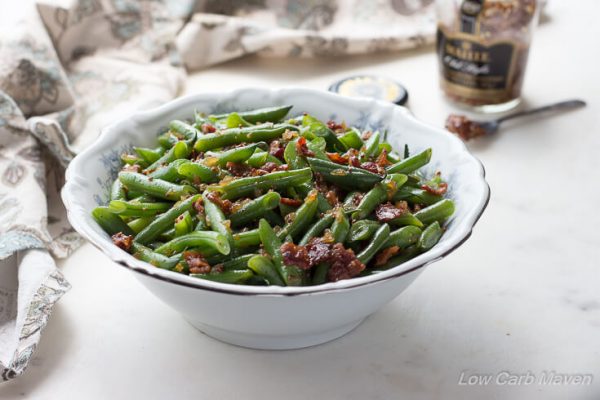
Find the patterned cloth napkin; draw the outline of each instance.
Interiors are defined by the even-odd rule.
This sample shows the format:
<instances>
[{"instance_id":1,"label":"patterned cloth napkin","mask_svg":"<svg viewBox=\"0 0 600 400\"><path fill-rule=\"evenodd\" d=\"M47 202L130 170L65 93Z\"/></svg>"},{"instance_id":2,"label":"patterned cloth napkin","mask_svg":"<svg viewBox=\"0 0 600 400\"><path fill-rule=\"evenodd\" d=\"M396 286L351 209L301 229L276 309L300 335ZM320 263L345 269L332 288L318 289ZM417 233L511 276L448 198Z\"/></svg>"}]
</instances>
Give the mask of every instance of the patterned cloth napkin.
<instances>
[{"instance_id":1,"label":"patterned cloth napkin","mask_svg":"<svg viewBox=\"0 0 600 400\"><path fill-rule=\"evenodd\" d=\"M150 108L176 97L184 84L187 72L253 53L274 57L333 56L381 51L394 51L421 46L433 42L435 27L430 0L172 0L77 0L68 8L39 3L27 20L0 28L0 203L0 373L3 380L13 379L24 371L36 347L54 304L71 287L55 265L55 258L66 257L81 244L81 239L69 226L58 194L63 183L64 169L73 156L96 138L102 126L136 110Z\"/></svg>"}]
</instances>

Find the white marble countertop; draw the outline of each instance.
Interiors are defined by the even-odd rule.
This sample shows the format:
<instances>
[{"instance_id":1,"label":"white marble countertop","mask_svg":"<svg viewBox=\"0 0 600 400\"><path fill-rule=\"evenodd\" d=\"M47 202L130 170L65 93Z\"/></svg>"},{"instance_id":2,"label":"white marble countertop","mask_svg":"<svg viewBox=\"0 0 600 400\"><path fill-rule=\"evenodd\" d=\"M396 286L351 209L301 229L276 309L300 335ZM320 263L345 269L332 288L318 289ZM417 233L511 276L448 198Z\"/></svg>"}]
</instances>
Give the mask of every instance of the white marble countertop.
<instances>
[{"instance_id":1,"label":"white marble countertop","mask_svg":"<svg viewBox=\"0 0 600 400\"><path fill-rule=\"evenodd\" d=\"M469 241L447 258L428 267L409 289L345 337L324 345L296 351L257 351L226 345L201 334L142 287L128 271L112 263L91 245L85 245L61 265L73 288L57 305L31 366L22 377L0 386L2 398L67 399L188 399L428 399L573 399L600 398L600 260L597 201L600 191L597 168L600 148L600 85L598 48L600 3L593 0L568 1L554 0L548 4L549 21L540 27L534 40L525 87L527 105L538 105L577 96L588 101L588 108L537 122L520 122L506 127L498 136L468 145L486 167L492 194L491 202ZM219 66L191 76L186 93L258 85L272 87L291 85L325 89L334 79L362 72L388 75L404 83L410 91L409 107L419 118L440 126L451 109L440 96L434 52L424 51L333 60L270 60L251 58ZM592 374L592 384L540 384L545 372L561 374ZM468 385L470 375L492 375L491 383ZM509 385L507 373L525 375L520 385Z\"/></svg>"}]
</instances>

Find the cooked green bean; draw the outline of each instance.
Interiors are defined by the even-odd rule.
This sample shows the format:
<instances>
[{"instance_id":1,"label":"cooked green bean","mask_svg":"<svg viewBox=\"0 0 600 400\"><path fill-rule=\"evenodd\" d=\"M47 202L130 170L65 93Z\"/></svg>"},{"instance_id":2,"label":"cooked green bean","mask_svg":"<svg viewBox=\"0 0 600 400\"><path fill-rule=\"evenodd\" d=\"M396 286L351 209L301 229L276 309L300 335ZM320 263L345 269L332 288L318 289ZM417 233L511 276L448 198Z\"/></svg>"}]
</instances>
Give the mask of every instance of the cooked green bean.
<instances>
[{"instance_id":1,"label":"cooked green bean","mask_svg":"<svg viewBox=\"0 0 600 400\"><path fill-rule=\"evenodd\" d=\"M113 183L111 187L110 198L110 200L127 200L127 191L123 185L120 180L116 179Z\"/></svg>"},{"instance_id":2,"label":"cooked green bean","mask_svg":"<svg viewBox=\"0 0 600 400\"><path fill-rule=\"evenodd\" d=\"M182 236L188 234L194 230L194 222L192 217L189 211L186 211L175 220L174 227L174 232L176 237Z\"/></svg>"},{"instance_id":3,"label":"cooked green bean","mask_svg":"<svg viewBox=\"0 0 600 400\"><path fill-rule=\"evenodd\" d=\"M221 272L211 272L207 274L189 274L193 277L216 282L232 284L240 284L245 282L249 279L255 275L249 268L244 270L225 270Z\"/></svg>"},{"instance_id":4,"label":"cooked green bean","mask_svg":"<svg viewBox=\"0 0 600 400\"><path fill-rule=\"evenodd\" d=\"M302 272L298 267L285 265L281 251L282 243L267 221L262 218L259 222L259 232L260 238L266 252L270 255L277 270L284 283L289 286L297 286L301 284L303 279Z\"/></svg>"},{"instance_id":5,"label":"cooked green bean","mask_svg":"<svg viewBox=\"0 0 600 400\"><path fill-rule=\"evenodd\" d=\"M422 232L418 227L412 226L406 226L392 232L390 234L384 246L384 247L397 246L401 248L405 248L417 243L417 242L421 236Z\"/></svg>"},{"instance_id":6,"label":"cooked green bean","mask_svg":"<svg viewBox=\"0 0 600 400\"><path fill-rule=\"evenodd\" d=\"M109 204L108 208L110 211L123 217L150 217L164 212L171 208L172 203L165 202L143 203L135 201L112 200Z\"/></svg>"},{"instance_id":7,"label":"cooked green bean","mask_svg":"<svg viewBox=\"0 0 600 400\"><path fill-rule=\"evenodd\" d=\"M370 239L373 235L379 228L382 225L379 222L370 220L361 220L354 223L351 228L349 233L348 242L355 242Z\"/></svg>"},{"instance_id":8,"label":"cooked green bean","mask_svg":"<svg viewBox=\"0 0 600 400\"><path fill-rule=\"evenodd\" d=\"M199 152L203 152L217 148L236 144L266 141L278 138L287 130L292 130L297 131L298 127L288 124L282 124L269 127L267 126L256 127L256 126L241 128L234 128L225 130L218 133L214 133L203 135L198 137L194 146L194 149Z\"/></svg>"},{"instance_id":9,"label":"cooked green bean","mask_svg":"<svg viewBox=\"0 0 600 400\"><path fill-rule=\"evenodd\" d=\"M150 217L141 217L133 220L127 223L127 224L136 234L138 233L150 224L155 218L154 216Z\"/></svg>"},{"instance_id":10,"label":"cooked green bean","mask_svg":"<svg viewBox=\"0 0 600 400\"><path fill-rule=\"evenodd\" d=\"M453 201L449 199L444 199L415 213L414 216L418 219L424 224L427 225L436 221L443 221L449 217L453 214L455 209Z\"/></svg>"},{"instance_id":11,"label":"cooked green bean","mask_svg":"<svg viewBox=\"0 0 600 400\"><path fill-rule=\"evenodd\" d=\"M213 231L217 232L225 237L230 246L233 247L234 243L229 219L228 221L220 207L210 200L210 194L205 193L203 197L204 207L205 212L206 220L208 224Z\"/></svg>"},{"instance_id":12,"label":"cooked green bean","mask_svg":"<svg viewBox=\"0 0 600 400\"><path fill-rule=\"evenodd\" d=\"M247 247L258 246L261 242L258 229L251 230L240 232L233 235L234 243L235 248L243 248Z\"/></svg>"},{"instance_id":13,"label":"cooked green bean","mask_svg":"<svg viewBox=\"0 0 600 400\"><path fill-rule=\"evenodd\" d=\"M196 192L194 187L187 185L181 185L162 180L149 177L143 174L132 172L119 172L119 179L128 189L140 191L151 195L155 197L175 201L180 200L180 199Z\"/></svg>"},{"instance_id":14,"label":"cooked green bean","mask_svg":"<svg viewBox=\"0 0 600 400\"><path fill-rule=\"evenodd\" d=\"M155 249L156 254L171 255L182 252L189 248L198 248L203 249L210 248L216 250L220 253L226 255L230 253L231 248L226 236L225 236L220 233L211 231L196 231L185 235L177 237Z\"/></svg>"},{"instance_id":15,"label":"cooked green bean","mask_svg":"<svg viewBox=\"0 0 600 400\"><path fill-rule=\"evenodd\" d=\"M379 131L377 131L372 133L365 143L364 148L364 155L368 157L372 157L377 155L378 147L380 143L380 136L381 136Z\"/></svg>"},{"instance_id":16,"label":"cooked green bean","mask_svg":"<svg viewBox=\"0 0 600 400\"><path fill-rule=\"evenodd\" d=\"M218 186L217 189L223 192L223 198L228 199L234 199L255 193L257 191L270 189L275 190L291 186L296 186L309 181L312 176L310 167L297 170L272 172L264 175L251 177L246 177L227 182Z\"/></svg>"},{"instance_id":17,"label":"cooked green bean","mask_svg":"<svg viewBox=\"0 0 600 400\"><path fill-rule=\"evenodd\" d=\"M278 192L269 192L248 202L237 211L231 214L229 218L233 227L238 227L260 218L263 217L266 211L276 208L279 204L281 197Z\"/></svg>"},{"instance_id":18,"label":"cooked green bean","mask_svg":"<svg viewBox=\"0 0 600 400\"><path fill-rule=\"evenodd\" d=\"M184 141L178 142L161 156L158 160L148 166L143 172L148 173L153 171L164 165L168 164L178 159L186 158L190 155L191 151L191 147Z\"/></svg>"},{"instance_id":19,"label":"cooked green bean","mask_svg":"<svg viewBox=\"0 0 600 400\"><path fill-rule=\"evenodd\" d=\"M202 197L199 195L195 195L177 203L168 211L160 215L144 229L135 236L135 241L142 244L150 243L165 231L171 227L172 227L177 217L185 212L190 210L193 208L193 204Z\"/></svg>"},{"instance_id":20,"label":"cooked green bean","mask_svg":"<svg viewBox=\"0 0 600 400\"><path fill-rule=\"evenodd\" d=\"M390 228L388 224L383 224L375 233L372 238L369 244L365 248L364 250L357 255L357 259L361 261L363 264L367 264L375 255L379 250L383 248L387 241L390 233Z\"/></svg>"},{"instance_id":21,"label":"cooked green bean","mask_svg":"<svg viewBox=\"0 0 600 400\"><path fill-rule=\"evenodd\" d=\"M218 178L218 173L212 168L202 164L185 160L186 161L177 166L177 173L191 180L195 183L211 183L215 182Z\"/></svg>"},{"instance_id":22,"label":"cooked green bean","mask_svg":"<svg viewBox=\"0 0 600 400\"><path fill-rule=\"evenodd\" d=\"M131 235L134 234L133 230L118 216L111 211L106 207L97 207L92 211L92 215L95 220L101 227L105 231L110 235L113 235L120 232L127 235Z\"/></svg>"},{"instance_id":23,"label":"cooked green bean","mask_svg":"<svg viewBox=\"0 0 600 400\"><path fill-rule=\"evenodd\" d=\"M388 173L399 173L408 174L427 164L430 160L432 152L430 148L422 152L413 156L404 159L386 168Z\"/></svg>"},{"instance_id":24,"label":"cooked green bean","mask_svg":"<svg viewBox=\"0 0 600 400\"><path fill-rule=\"evenodd\" d=\"M178 255L170 257L160 254L156 253L151 249L138 243L133 242L132 246L133 256L141 260L149 263L157 267L164 269L172 270L176 266L179 261L180 257Z\"/></svg>"},{"instance_id":25,"label":"cooked green bean","mask_svg":"<svg viewBox=\"0 0 600 400\"><path fill-rule=\"evenodd\" d=\"M229 162L233 162L238 163L243 162L247 160L252 156L256 149L260 149L264 150L268 149L268 145L264 142L260 142L252 144L235 148L220 152L207 152L204 157L208 160L214 158L219 166L225 166Z\"/></svg>"},{"instance_id":26,"label":"cooked green bean","mask_svg":"<svg viewBox=\"0 0 600 400\"><path fill-rule=\"evenodd\" d=\"M317 211L318 202L317 201L317 191L315 190L309 193L304 202L296 211L291 221L286 224L277 235L282 241L289 234L294 240L303 233L312 221Z\"/></svg>"},{"instance_id":27,"label":"cooked green bean","mask_svg":"<svg viewBox=\"0 0 600 400\"><path fill-rule=\"evenodd\" d=\"M422 233L418 241L417 247L418 247L420 251L426 251L432 248L440 239L443 233L443 231L437 220L425 228Z\"/></svg>"},{"instance_id":28,"label":"cooked green bean","mask_svg":"<svg viewBox=\"0 0 600 400\"><path fill-rule=\"evenodd\" d=\"M375 184L381 181L383 177L379 175L360 168L350 167L332 162L313 158L307 158L311 168L315 172L321 174L325 180L341 187L352 190L357 189L369 189Z\"/></svg>"},{"instance_id":29,"label":"cooked green bean","mask_svg":"<svg viewBox=\"0 0 600 400\"><path fill-rule=\"evenodd\" d=\"M338 138L347 148L353 148L359 150L363 147L364 143L360 136L360 132L355 128L353 128Z\"/></svg>"},{"instance_id":30,"label":"cooked green bean","mask_svg":"<svg viewBox=\"0 0 600 400\"><path fill-rule=\"evenodd\" d=\"M327 214L317 222L312 225L306 232L302 238L299 242L299 245L305 245L313 238L318 236L325 231L328 227L330 227L334 220L333 214Z\"/></svg>"},{"instance_id":31,"label":"cooked green bean","mask_svg":"<svg viewBox=\"0 0 600 400\"><path fill-rule=\"evenodd\" d=\"M360 220L365 218L373 212L377 206L387 200L391 199L399 188L408 180L407 176L402 174L389 174L382 182L376 183L372 189L365 194L356 208L356 210L352 214L352 220Z\"/></svg>"},{"instance_id":32,"label":"cooked green bean","mask_svg":"<svg viewBox=\"0 0 600 400\"><path fill-rule=\"evenodd\" d=\"M350 223L344 212L342 208L338 208L335 212L335 220L332 225L331 229L331 233L335 242L344 243L347 237L350 230Z\"/></svg>"},{"instance_id":33,"label":"cooked green bean","mask_svg":"<svg viewBox=\"0 0 600 400\"><path fill-rule=\"evenodd\" d=\"M248 267L255 273L263 277L272 285L285 286L284 282L279 275L273 263L269 258L260 255L256 255L251 258L247 263Z\"/></svg>"},{"instance_id":34,"label":"cooked green bean","mask_svg":"<svg viewBox=\"0 0 600 400\"><path fill-rule=\"evenodd\" d=\"M254 124L259 123L270 122L275 123L280 121L286 116L293 106L289 105L284 106L272 107L258 109L250 111L240 112L236 113L246 121ZM229 114L222 114L218 115L213 115L212 118L219 119L226 118Z\"/></svg>"}]
</instances>

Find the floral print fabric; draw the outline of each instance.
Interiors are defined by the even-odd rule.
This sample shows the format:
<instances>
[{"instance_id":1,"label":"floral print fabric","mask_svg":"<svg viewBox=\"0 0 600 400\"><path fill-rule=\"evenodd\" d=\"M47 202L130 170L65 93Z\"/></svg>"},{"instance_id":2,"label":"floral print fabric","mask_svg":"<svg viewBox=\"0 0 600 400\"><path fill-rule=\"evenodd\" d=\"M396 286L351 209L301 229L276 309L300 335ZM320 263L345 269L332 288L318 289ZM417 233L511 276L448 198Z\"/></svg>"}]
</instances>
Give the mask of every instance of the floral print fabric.
<instances>
[{"instance_id":1,"label":"floral print fabric","mask_svg":"<svg viewBox=\"0 0 600 400\"><path fill-rule=\"evenodd\" d=\"M55 265L54 258L65 257L81 244L81 238L69 227L58 193L63 183L64 169L74 155L96 138L103 126L136 110L150 108L174 98L181 92L187 72L250 54L273 57L315 57L399 50L421 46L432 42L435 28L430 0L76 0L67 8L40 3L26 20L0 28L0 157L0 376L2 380L12 379L24 371L34 351L55 302L69 289L69 285Z\"/></svg>"}]
</instances>

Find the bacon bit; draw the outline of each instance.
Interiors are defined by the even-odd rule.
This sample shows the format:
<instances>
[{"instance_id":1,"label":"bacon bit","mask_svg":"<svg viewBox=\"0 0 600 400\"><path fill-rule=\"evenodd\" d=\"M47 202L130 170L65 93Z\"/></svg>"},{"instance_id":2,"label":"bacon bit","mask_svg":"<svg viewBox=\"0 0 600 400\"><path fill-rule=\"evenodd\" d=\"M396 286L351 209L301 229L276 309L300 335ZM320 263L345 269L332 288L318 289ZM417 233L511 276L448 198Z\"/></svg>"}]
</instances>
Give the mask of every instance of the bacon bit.
<instances>
[{"instance_id":1,"label":"bacon bit","mask_svg":"<svg viewBox=\"0 0 600 400\"><path fill-rule=\"evenodd\" d=\"M253 172L253 168L243 163L227 162L225 168L226 170L236 177L240 177L251 176Z\"/></svg>"},{"instance_id":2,"label":"bacon bit","mask_svg":"<svg viewBox=\"0 0 600 400\"><path fill-rule=\"evenodd\" d=\"M282 138L286 141L290 141L294 139L294 138L298 136L298 133L294 131L290 130L286 130L282 135Z\"/></svg>"},{"instance_id":3,"label":"bacon bit","mask_svg":"<svg viewBox=\"0 0 600 400\"><path fill-rule=\"evenodd\" d=\"M308 157L312 157L316 154L310 150L308 148L306 144L306 138L302 137L300 137L296 143L296 150L299 156Z\"/></svg>"},{"instance_id":4,"label":"bacon bit","mask_svg":"<svg viewBox=\"0 0 600 400\"><path fill-rule=\"evenodd\" d=\"M349 162L349 159L347 155L341 155L337 152L333 152L333 153L328 152L326 153L328 157L332 162L340 164L345 165Z\"/></svg>"},{"instance_id":5,"label":"bacon bit","mask_svg":"<svg viewBox=\"0 0 600 400\"><path fill-rule=\"evenodd\" d=\"M332 120L329 120L327 123L327 127L331 130L335 132L340 131L344 131L346 130L346 126L344 121L340 124L339 124Z\"/></svg>"},{"instance_id":6,"label":"bacon bit","mask_svg":"<svg viewBox=\"0 0 600 400\"><path fill-rule=\"evenodd\" d=\"M437 189L429 186L425 184L421 186L421 190L422 189L432 194L437 195L442 195L446 193L448 188L448 184L446 182L442 182L437 185Z\"/></svg>"},{"instance_id":7,"label":"bacon bit","mask_svg":"<svg viewBox=\"0 0 600 400\"><path fill-rule=\"evenodd\" d=\"M414 204L413 208L413 212L415 213L421 210L422 208L423 207L419 204Z\"/></svg>"},{"instance_id":8,"label":"bacon bit","mask_svg":"<svg viewBox=\"0 0 600 400\"><path fill-rule=\"evenodd\" d=\"M286 164L279 165L273 162L266 162L264 165L259 168L262 171L269 173L276 171L285 171L289 169L288 165Z\"/></svg>"},{"instance_id":9,"label":"bacon bit","mask_svg":"<svg viewBox=\"0 0 600 400\"><path fill-rule=\"evenodd\" d=\"M337 205L339 203L339 199L336 192L334 190L330 190L326 192L325 197L329 204L333 206Z\"/></svg>"},{"instance_id":10,"label":"bacon bit","mask_svg":"<svg viewBox=\"0 0 600 400\"><path fill-rule=\"evenodd\" d=\"M311 264L314 265L324 262L328 261L330 250L331 245L322 238L312 238L307 244L306 246Z\"/></svg>"},{"instance_id":11,"label":"bacon bit","mask_svg":"<svg viewBox=\"0 0 600 400\"><path fill-rule=\"evenodd\" d=\"M290 206L296 207L300 206L303 202L300 200L290 198L282 197L281 196L280 203L282 204Z\"/></svg>"},{"instance_id":12,"label":"bacon bit","mask_svg":"<svg viewBox=\"0 0 600 400\"><path fill-rule=\"evenodd\" d=\"M369 161L361 164L360 163L360 168L361 168L373 173L379 174L381 170L381 168L378 164L374 162Z\"/></svg>"},{"instance_id":13,"label":"bacon bit","mask_svg":"<svg viewBox=\"0 0 600 400\"><path fill-rule=\"evenodd\" d=\"M193 204L193 207L199 215L204 213L204 208L202 198L198 198Z\"/></svg>"},{"instance_id":14,"label":"bacon bit","mask_svg":"<svg viewBox=\"0 0 600 400\"><path fill-rule=\"evenodd\" d=\"M141 166L136 164L126 164L122 169L122 171L127 172L132 172L139 173L141 170Z\"/></svg>"},{"instance_id":15,"label":"bacon bit","mask_svg":"<svg viewBox=\"0 0 600 400\"><path fill-rule=\"evenodd\" d=\"M289 242L285 242L280 248L284 265L293 265L303 270L307 270L312 266L310 261L309 254L306 247Z\"/></svg>"},{"instance_id":16,"label":"bacon bit","mask_svg":"<svg viewBox=\"0 0 600 400\"><path fill-rule=\"evenodd\" d=\"M340 243L336 243L332 246L328 261L331 263L327 276L329 281L334 282L345 279L353 278L362 272L366 267L361 261L357 259L352 249L347 249Z\"/></svg>"},{"instance_id":17,"label":"bacon bit","mask_svg":"<svg viewBox=\"0 0 600 400\"><path fill-rule=\"evenodd\" d=\"M402 200L395 202L395 207L401 210L403 213L404 214L408 213L410 210L408 202L403 200Z\"/></svg>"},{"instance_id":18,"label":"bacon bit","mask_svg":"<svg viewBox=\"0 0 600 400\"><path fill-rule=\"evenodd\" d=\"M358 206L362 200L362 199L364 196L364 194L360 193L355 193L352 200L353 205Z\"/></svg>"},{"instance_id":19,"label":"bacon bit","mask_svg":"<svg viewBox=\"0 0 600 400\"><path fill-rule=\"evenodd\" d=\"M386 149L383 149L380 154L377 158L376 160L376 164L381 167L383 167L393 164L388 160L387 155L388 153Z\"/></svg>"},{"instance_id":20,"label":"bacon bit","mask_svg":"<svg viewBox=\"0 0 600 400\"><path fill-rule=\"evenodd\" d=\"M280 141L276 140L274 140L270 143L269 150L269 154L279 159L283 160L284 150L285 149L283 145Z\"/></svg>"},{"instance_id":21,"label":"bacon bit","mask_svg":"<svg viewBox=\"0 0 600 400\"><path fill-rule=\"evenodd\" d=\"M218 193L214 191L210 191L206 196L209 200L219 207L225 214L229 214L231 211L233 205L231 201L222 199Z\"/></svg>"},{"instance_id":22,"label":"bacon bit","mask_svg":"<svg viewBox=\"0 0 600 400\"><path fill-rule=\"evenodd\" d=\"M113 234L111 238L113 243L118 247L126 251L129 251L132 245L133 241L133 236L131 235L126 235L121 232L120 232Z\"/></svg>"},{"instance_id":23,"label":"bacon bit","mask_svg":"<svg viewBox=\"0 0 600 400\"><path fill-rule=\"evenodd\" d=\"M211 267L206 260L200 253L193 251L183 251L183 257L189 268L190 274L205 274L211 272Z\"/></svg>"},{"instance_id":24,"label":"bacon bit","mask_svg":"<svg viewBox=\"0 0 600 400\"><path fill-rule=\"evenodd\" d=\"M400 247L398 246L392 246L384 249L377 254L375 261L375 266L380 266L386 264L389 260L389 259L395 255L400 251Z\"/></svg>"},{"instance_id":25,"label":"bacon bit","mask_svg":"<svg viewBox=\"0 0 600 400\"><path fill-rule=\"evenodd\" d=\"M361 136L361 137L363 140L367 140L371 137L373 133L370 131L365 131Z\"/></svg>"},{"instance_id":26,"label":"bacon bit","mask_svg":"<svg viewBox=\"0 0 600 400\"><path fill-rule=\"evenodd\" d=\"M448 116L445 125L446 129L451 132L455 134L465 141L485 135L486 131L477 123L471 120L463 115L458 115L452 114Z\"/></svg>"},{"instance_id":27,"label":"bacon bit","mask_svg":"<svg viewBox=\"0 0 600 400\"><path fill-rule=\"evenodd\" d=\"M376 209L375 214L378 220L382 222L387 222L400 217L404 215L406 211L396 207L392 204L388 202L384 204L379 205Z\"/></svg>"},{"instance_id":28,"label":"bacon bit","mask_svg":"<svg viewBox=\"0 0 600 400\"><path fill-rule=\"evenodd\" d=\"M201 125L201 129L202 133L206 134L209 133L213 133L216 131L216 127L210 124L206 123L205 123Z\"/></svg>"}]
</instances>

